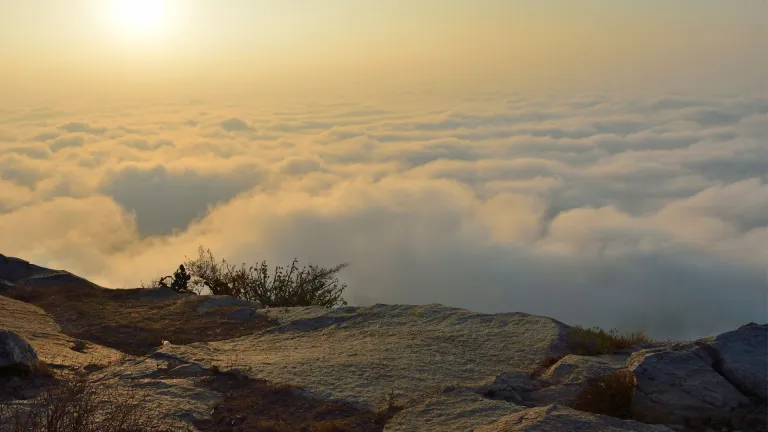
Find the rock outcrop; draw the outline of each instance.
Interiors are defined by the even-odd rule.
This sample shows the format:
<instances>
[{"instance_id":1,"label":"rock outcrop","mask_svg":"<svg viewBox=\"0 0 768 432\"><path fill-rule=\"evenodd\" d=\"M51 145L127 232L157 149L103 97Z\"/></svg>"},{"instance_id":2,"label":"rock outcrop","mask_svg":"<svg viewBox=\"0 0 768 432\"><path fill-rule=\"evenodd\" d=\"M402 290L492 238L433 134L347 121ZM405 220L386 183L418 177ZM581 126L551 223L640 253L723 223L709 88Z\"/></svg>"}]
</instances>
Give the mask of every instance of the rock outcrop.
<instances>
[{"instance_id":1,"label":"rock outcrop","mask_svg":"<svg viewBox=\"0 0 768 432\"><path fill-rule=\"evenodd\" d=\"M743 393L748 396L754 396L763 400L768 399L768 324L760 325L751 323L733 331L716 336L711 344L716 353L715 367L722 376Z\"/></svg>"},{"instance_id":2,"label":"rock outcrop","mask_svg":"<svg viewBox=\"0 0 768 432\"><path fill-rule=\"evenodd\" d=\"M540 388L526 395L524 399L537 406L555 404L568 405L573 402L580 393L589 385L590 381L609 374L626 367L626 362L629 356L628 354L617 354L616 355L590 356L567 355L544 372L539 378L542 383Z\"/></svg>"},{"instance_id":3,"label":"rock outcrop","mask_svg":"<svg viewBox=\"0 0 768 432\"><path fill-rule=\"evenodd\" d=\"M279 322L279 326L241 338L225 341L163 347L158 350L191 361L199 358L207 365L223 364L237 358L235 366L249 368L252 376L303 388L317 396L329 400L344 400L376 409L386 395L392 392L403 395L419 394L429 388L450 385L457 389L476 389L503 372L531 366L545 357L564 353L566 325L552 319L519 313L489 315L436 305L416 306L375 305L371 307L330 310L316 307L265 310L266 314ZM453 402L458 411L472 413L475 402L468 399L460 399ZM407 412L413 418L429 410Z\"/></svg>"},{"instance_id":4,"label":"rock outcrop","mask_svg":"<svg viewBox=\"0 0 768 432\"><path fill-rule=\"evenodd\" d=\"M636 418L649 423L688 424L712 419L723 420L728 418L737 407L750 405L750 401L714 369L715 359L704 344L682 343L665 348L646 350L633 354L627 364L634 373L637 381L637 385L633 399L633 412Z\"/></svg>"},{"instance_id":5,"label":"rock outcrop","mask_svg":"<svg viewBox=\"0 0 768 432\"><path fill-rule=\"evenodd\" d=\"M0 330L0 370L10 370L21 373L32 373L40 368L40 360L34 348L25 340L16 333L6 330Z\"/></svg>"},{"instance_id":6,"label":"rock outcrop","mask_svg":"<svg viewBox=\"0 0 768 432\"><path fill-rule=\"evenodd\" d=\"M721 431L766 432L766 404L768 385L768 325L749 324L731 332L692 342L657 342L640 344L610 355L588 356L570 354L569 326L553 319L521 313L484 314L438 305L382 305L328 309L318 307L270 308L230 297L179 294L166 289L106 290L69 273L45 269L21 260L0 256L0 295L0 309L0 366L30 372L40 359L56 368L73 369L95 362L95 378L109 385L125 385L147 390L147 402L156 410L192 425L204 421L225 421L238 404L226 389L219 388L231 379L239 397L251 397L251 385L268 396L273 384L294 394L274 409L331 406L370 419L394 397L402 406L387 414L386 431L454 431L505 432L521 431L690 432ZM620 418L584 412L596 410L584 396L617 374L622 376ZM72 351L77 337L87 349ZM166 338L172 344L159 346ZM206 386L204 380L219 383Z\"/></svg>"}]
</instances>

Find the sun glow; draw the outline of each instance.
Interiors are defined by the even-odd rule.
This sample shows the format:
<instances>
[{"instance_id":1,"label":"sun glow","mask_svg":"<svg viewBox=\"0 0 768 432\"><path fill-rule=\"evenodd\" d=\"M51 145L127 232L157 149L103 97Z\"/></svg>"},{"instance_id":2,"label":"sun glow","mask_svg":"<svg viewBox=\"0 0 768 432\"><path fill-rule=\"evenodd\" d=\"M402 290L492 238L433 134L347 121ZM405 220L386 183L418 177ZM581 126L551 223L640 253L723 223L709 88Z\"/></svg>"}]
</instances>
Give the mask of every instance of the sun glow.
<instances>
[{"instance_id":1,"label":"sun glow","mask_svg":"<svg viewBox=\"0 0 768 432\"><path fill-rule=\"evenodd\" d=\"M139 37L145 37L157 35L165 30L164 27L167 26L167 6L165 0L112 0L111 12L122 32L130 36Z\"/></svg>"}]
</instances>

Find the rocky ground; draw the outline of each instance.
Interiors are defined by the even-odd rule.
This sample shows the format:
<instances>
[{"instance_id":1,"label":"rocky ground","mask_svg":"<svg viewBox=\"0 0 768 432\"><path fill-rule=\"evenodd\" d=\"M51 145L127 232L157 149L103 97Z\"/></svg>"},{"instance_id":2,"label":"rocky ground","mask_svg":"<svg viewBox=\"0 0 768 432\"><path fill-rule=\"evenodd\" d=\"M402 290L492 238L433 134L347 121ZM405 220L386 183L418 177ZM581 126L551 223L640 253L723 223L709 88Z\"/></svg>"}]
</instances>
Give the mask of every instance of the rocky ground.
<instances>
[{"instance_id":1,"label":"rocky ground","mask_svg":"<svg viewBox=\"0 0 768 432\"><path fill-rule=\"evenodd\" d=\"M53 271L0 255L0 369L7 403L28 404L44 391L47 381L31 379L42 364L54 372L89 369L88 379L103 385L140 389L154 413L177 420L177 430L358 431L767 431L766 404L768 385L768 324L750 324L718 336L697 341L645 343L604 355L576 355L570 326L553 319L519 313L487 315L443 306L377 305L363 308L349 307L331 310L316 307L265 309L259 305L224 297L182 295L163 290L108 290L65 272Z\"/></svg>"}]
</instances>

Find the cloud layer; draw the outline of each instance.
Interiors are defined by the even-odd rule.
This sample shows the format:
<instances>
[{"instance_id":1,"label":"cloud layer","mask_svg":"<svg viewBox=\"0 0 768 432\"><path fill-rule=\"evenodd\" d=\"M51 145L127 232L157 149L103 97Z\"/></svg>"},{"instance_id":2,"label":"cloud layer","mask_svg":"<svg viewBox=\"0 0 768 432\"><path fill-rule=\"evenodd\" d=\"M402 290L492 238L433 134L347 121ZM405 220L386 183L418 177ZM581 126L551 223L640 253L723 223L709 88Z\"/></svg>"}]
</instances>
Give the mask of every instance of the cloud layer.
<instances>
[{"instance_id":1,"label":"cloud layer","mask_svg":"<svg viewBox=\"0 0 768 432\"><path fill-rule=\"evenodd\" d=\"M768 99L672 96L643 100L628 100L593 94L572 98L530 99L520 95L496 94L485 97L418 99L409 96L366 103L298 104L275 108L200 102L94 107L78 109L39 107L0 113L0 252L48 266L67 269L109 287L132 287L161 274L168 274L201 243L231 261L286 263L293 257L325 266L350 261L340 277L350 285L347 297L351 304L436 302L488 312L519 311L551 316L568 323L645 330L658 337L697 337L727 330L748 321L766 322L766 264L768 260Z\"/></svg>"}]
</instances>

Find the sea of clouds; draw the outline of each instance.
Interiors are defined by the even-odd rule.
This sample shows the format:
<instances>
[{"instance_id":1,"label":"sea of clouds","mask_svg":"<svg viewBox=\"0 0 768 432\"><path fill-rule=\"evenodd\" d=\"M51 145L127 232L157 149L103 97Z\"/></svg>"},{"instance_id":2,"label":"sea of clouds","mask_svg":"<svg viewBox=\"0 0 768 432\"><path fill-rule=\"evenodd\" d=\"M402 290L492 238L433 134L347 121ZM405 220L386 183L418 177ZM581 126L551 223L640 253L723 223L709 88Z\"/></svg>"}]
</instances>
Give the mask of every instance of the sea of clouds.
<instances>
[{"instance_id":1,"label":"sea of clouds","mask_svg":"<svg viewBox=\"0 0 768 432\"><path fill-rule=\"evenodd\" d=\"M0 253L73 272L107 287L135 287L155 277L170 273L201 244L232 262L287 264L295 255L304 263L327 265L350 262L339 278L350 285L345 297L353 305L380 303L440 303L485 312L524 312L550 316L570 324L644 330L657 337L688 338L712 335L752 321L765 322L768 254L768 99L724 96L700 98L679 95L630 99L591 94L572 98L495 94L474 98L409 95L356 102L223 104L211 101L108 103L76 107L61 105L9 107L0 111Z\"/></svg>"}]
</instances>

